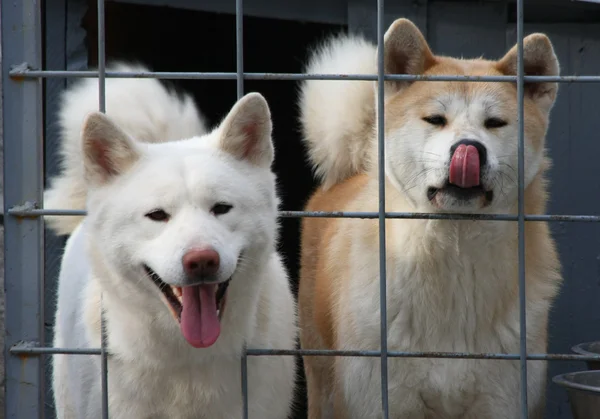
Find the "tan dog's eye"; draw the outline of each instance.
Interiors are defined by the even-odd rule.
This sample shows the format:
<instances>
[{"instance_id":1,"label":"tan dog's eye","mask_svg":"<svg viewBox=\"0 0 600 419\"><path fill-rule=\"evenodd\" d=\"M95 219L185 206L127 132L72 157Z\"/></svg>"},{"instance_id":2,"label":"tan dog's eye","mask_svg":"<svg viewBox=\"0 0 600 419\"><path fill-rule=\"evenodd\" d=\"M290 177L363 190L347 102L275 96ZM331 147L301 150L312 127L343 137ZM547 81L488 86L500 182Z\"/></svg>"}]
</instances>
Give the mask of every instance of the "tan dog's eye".
<instances>
[{"instance_id":1,"label":"tan dog's eye","mask_svg":"<svg viewBox=\"0 0 600 419\"><path fill-rule=\"evenodd\" d=\"M484 125L486 129L490 129L499 128L506 126L508 124L506 121L499 118L489 118L485 120Z\"/></svg>"},{"instance_id":2,"label":"tan dog's eye","mask_svg":"<svg viewBox=\"0 0 600 419\"><path fill-rule=\"evenodd\" d=\"M446 118L442 115L430 115L432 116L423 117L422 119L426 122L432 125L441 127L446 126L447 122Z\"/></svg>"}]
</instances>

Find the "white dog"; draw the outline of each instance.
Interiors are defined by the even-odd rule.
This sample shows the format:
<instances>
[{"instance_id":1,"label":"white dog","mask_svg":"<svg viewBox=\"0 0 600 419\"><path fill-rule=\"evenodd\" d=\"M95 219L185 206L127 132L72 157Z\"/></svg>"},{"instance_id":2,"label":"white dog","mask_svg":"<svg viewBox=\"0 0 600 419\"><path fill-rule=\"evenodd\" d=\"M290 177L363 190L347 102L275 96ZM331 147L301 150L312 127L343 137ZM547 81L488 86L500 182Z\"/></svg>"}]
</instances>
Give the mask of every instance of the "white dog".
<instances>
[{"instance_id":1,"label":"white dog","mask_svg":"<svg viewBox=\"0 0 600 419\"><path fill-rule=\"evenodd\" d=\"M190 98L169 92L155 79L106 79L106 116L97 111L98 81L89 79L67 92L61 110L63 171L46 194L47 208L88 209L86 218L50 217L51 228L60 234L70 234L60 272L54 346L59 347L93 348L101 345L101 308L104 313L108 355L108 400L111 419L184 418L242 418L241 361L242 347L294 349L296 334L296 309L282 261L276 252L278 199L275 190L275 177L270 168L274 157L270 111L264 98L256 93L248 94L235 105L219 127L204 135L204 123ZM101 372L99 355L55 355L52 381L59 419L101 418ZM291 409L295 377L295 365L293 357L248 357L249 417L286 419ZM142 69L118 65L117 70Z\"/></svg>"}]
</instances>

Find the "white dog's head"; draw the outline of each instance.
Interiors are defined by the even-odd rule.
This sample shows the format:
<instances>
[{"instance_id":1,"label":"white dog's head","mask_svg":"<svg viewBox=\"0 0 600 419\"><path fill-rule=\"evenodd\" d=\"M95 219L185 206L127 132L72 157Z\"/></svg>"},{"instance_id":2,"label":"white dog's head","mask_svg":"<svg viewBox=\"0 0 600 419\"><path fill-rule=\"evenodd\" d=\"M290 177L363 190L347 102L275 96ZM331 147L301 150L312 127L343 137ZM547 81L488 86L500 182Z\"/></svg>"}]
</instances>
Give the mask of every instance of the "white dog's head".
<instances>
[{"instance_id":1,"label":"white dog's head","mask_svg":"<svg viewBox=\"0 0 600 419\"><path fill-rule=\"evenodd\" d=\"M132 303L153 304L161 299L167 305L159 304L159 310L170 310L180 325L183 336L194 347L210 347L218 338L230 281L245 281L257 275L243 275L256 264L263 263L274 248L277 232L277 198L275 192L275 178L270 168L274 157L271 135L272 125L268 105L261 95L253 93L245 96L235 105L219 127L206 136L174 142L150 144L135 141L103 114L94 113L87 117L83 130L83 142L85 175L89 190L88 211L89 234L92 252L99 253L105 270L107 265L117 272L106 272L123 283L110 283L116 287L129 287ZM246 283L249 291L258 284Z\"/></svg>"},{"instance_id":2,"label":"white dog's head","mask_svg":"<svg viewBox=\"0 0 600 419\"><path fill-rule=\"evenodd\" d=\"M470 212L508 210L514 207L517 198L518 144L517 85L509 82L477 82L385 81L385 94L386 174L395 186L403 192L419 211ZM434 56L418 28L405 18L394 22L385 35L384 52L386 73L401 74L481 76L517 75L517 46L514 46L500 61L468 60ZM525 135L524 139L525 187L545 168L545 138L549 114L557 94L558 83L526 83L524 109ZM555 76L559 74L559 65L550 40L544 34L531 34L524 39L524 69L526 75Z\"/></svg>"}]
</instances>

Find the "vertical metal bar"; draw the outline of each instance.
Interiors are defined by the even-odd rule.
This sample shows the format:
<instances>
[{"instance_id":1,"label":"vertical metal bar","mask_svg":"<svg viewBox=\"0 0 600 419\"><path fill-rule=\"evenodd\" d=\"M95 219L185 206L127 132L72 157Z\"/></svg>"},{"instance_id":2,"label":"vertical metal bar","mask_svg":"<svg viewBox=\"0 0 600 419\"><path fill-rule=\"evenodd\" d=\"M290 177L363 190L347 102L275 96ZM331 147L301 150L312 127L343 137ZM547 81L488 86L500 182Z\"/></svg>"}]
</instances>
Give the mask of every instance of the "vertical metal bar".
<instances>
[{"instance_id":1,"label":"vertical metal bar","mask_svg":"<svg viewBox=\"0 0 600 419\"><path fill-rule=\"evenodd\" d=\"M99 95L99 109L102 113L106 111L105 83L106 60L105 49L105 4L104 0L97 0L98 49ZM107 340L106 326L103 305L103 300L101 296L101 350L101 385L102 419L109 419L108 394L108 372L107 345L106 338Z\"/></svg>"},{"instance_id":2,"label":"vertical metal bar","mask_svg":"<svg viewBox=\"0 0 600 419\"><path fill-rule=\"evenodd\" d=\"M517 46L518 50L517 65L518 133L518 245L519 281L520 334L520 360L521 382L521 418L527 419L528 415L527 386L527 359L526 308L525 299L526 293L525 270L525 223L524 216L525 212L524 205L524 105L524 62L523 57L524 19L523 0L517 0Z\"/></svg>"},{"instance_id":3,"label":"vertical metal bar","mask_svg":"<svg viewBox=\"0 0 600 419\"><path fill-rule=\"evenodd\" d=\"M21 65L33 68L42 68L41 5L40 0L1 0L2 84L3 105L2 116L4 147L4 178L5 250L5 408L4 415L6 419L29 418L34 419L43 417L44 396L44 378L41 357L28 358L11 355L8 349L20 341L44 342L43 301L44 277L43 273L44 259L43 219L38 217L19 218L8 215L8 209L14 206L41 205L43 185L43 160L42 79L30 81L11 79L9 73L11 65Z\"/></svg>"},{"instance_id":4,"label":"vertical metal bar","mask_svg":"<svg viewBox=\"0 0 600 419\"><path fill-rule=\"evenodd\" d=\"M43 35L45 40L44 49L43 66L48 69L65 70L66 52L65 48L67 35L66 22L67 0L54 0L50 5L48 1L42 11L42 18L45 23ZM66 86L66 79L45 79L44 84L44 105L45 111L43 116L44 126L44 178L57 173L60 165L59 147L61 136L54 117L55 111L59 105L62 92ZM45 342L52 342L54 337L55 304L61 260L64 251L65 239L46 229L44 236L45 245L44 254L44 276L45 280L44 295L45 310L43 314L45 327ZM46 373L44 379L45 395L44 418L55 418L55 408L53 399L52 380L51 374ZM47 361L52 360L54 356L43 356L44 369L48 371Z\"/></svg>"},{"instance_id":5,"label":"vertical metal bar","mask_svg":"<svg viewBox=\"0 0 600 419\"><path fill-rule=\"evenodd\" d=\"M106 70L105 43L105 5L104 0L97 0L98 34L98 51L99 93L99 109L101 112L105 112L105 74Z\"/></svg>"},{"instance_id":6,"label":"vertical metal bar","mask_svg":"<svg viewBox=\"0 0 600 419\"><path fill-rule=\"evenodd\" d=\"M246 346L244 345L241 362L241 381L243 401L243 419L248 419L249 415L248 401L247 370L247 359L248 359Z\"/></svg>"},{"instance_id":7,"label":"vertical metal bar","mask_svg":"<svg viewBox=\"0 0 600 419\"><path fill-rule=\"evenodd\" d=\"M106 348L107 344L106 337L107 336L106 329L106 322L105 322L103 298L101 294L101 303L100 307L101 313L101 384L102 419L109 419L108 396L108 367L107 352Z\"/></svg>"},{"instance_id":8,"label":"vertical metal bar","mask_svg":"<svg viewBox=\"0 0 600 419\"><path fill-rule=\"evenodd\" d=\"M238 100L243 96L244 92L243 57L243 38L244 40L243 31L243 0L236 0L236 50L237 92L237 96Z\"/></svg>"},{"instance_id":9,"label":"vertical metal bar","mask_svg":"<svg viewBox=\"0 0 600 419\"><path fill-rule=\"evenodd\" d=\"M236 78L237 84L237 98L238 100L242 98L244 94L244 79L243 42L244 38L243 29L243 0L236 0L236 70L237 74ZM247 367L247 348L245 344L242 351L241 366L241 385L243 409L243 419L248 419L249 415Z\"/></svg>"},{"instance_id":10,"label":"vertical metal bar","mask_svg":"<svg viewBox=\"0 0 600 419\"><path fill-rule=\"evenodd\" d=\"M378 138L378 164L379 196L379 245L380 267L380 314L381 364L381 381L382 407L383 419L387 419L389 414L388 409L388 373L387 340L386 267L386 241L385 237L386 233L385 202L385 155L384 138L385 134L384 125L385 116L384 107L384 31L384 0L377 0L377 7L378 71L378 104L377 108L378 128L377 134Z\"/></svg>"}]
</instances>

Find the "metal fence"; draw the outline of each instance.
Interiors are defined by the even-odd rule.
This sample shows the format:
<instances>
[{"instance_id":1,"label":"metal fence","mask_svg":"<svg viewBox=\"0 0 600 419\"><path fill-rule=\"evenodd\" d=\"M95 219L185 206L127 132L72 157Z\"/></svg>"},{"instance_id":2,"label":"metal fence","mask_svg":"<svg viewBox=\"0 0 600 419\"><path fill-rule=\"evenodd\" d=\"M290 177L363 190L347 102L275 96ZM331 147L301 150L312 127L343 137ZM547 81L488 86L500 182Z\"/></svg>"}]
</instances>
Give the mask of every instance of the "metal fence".
<instances>
[{"instance_id":1,"label":"metal fence","mask_svg":"<svg viewBox=\"0 0 600 419\"><path fill-rule=\"evenodd\" d=\"M559 360L600 361L600 357L568 354L528 354L526 345L525 298L525 266L524 229L525 221L534 222L560 221L567 222L599 222L600 216L586 215L528 215L524 213L524 82L600 82L600 76L560 76L556 77L524 76L523 41L524 35L523 0L517 0L518 76L481 77L386 75L383 70L383 47L378 50L378 71L377 75L320 74L243 73L243 0L236 0L236 47L237 71L232 73L178 72L143 72L129 73L107 72L105 66L104 0L97 0L98 14L98 71L46 71L42 69L41 0L1 0L4 150L5 208L5 268L6 308L5 331L6 395L5 418L43 418L44 394L42 354L98 355L102 357L103 418L108 418L106 343L103 336L101 348L92 349L43 347L44 321L43 315L44 265L43 261L44 235L43 215L83 215L84 211L45 210L41 209L43 184L43 142L42 79L47 78L67 78L98 77L100 87L99 109L105 111L105 77L161 78L166 79L236 79L238 99L244 93L244 80L339 80L372 80L378 82L378 144L379 212L321 212L281 211L280 217L338 217L379 219L381 346L379 351L290 350L247 348L242 358L241 381L243 400L243 417L248 418L247 357L276 355L381 357L381 409L383 418L388 419L388 387L387 362L390 357L520 360L521 382L521 418L527 418L527 360ZM490 214L482 215L385 212L384 153L384 80L487 81L516 83L518 98L518 215ZM520 324L520 349L519 354L436 352L394 352L387 349L385 218L408 219L435 219L516 221L518 226ZM384 34L384 0L377 0L377 42L382 47Z\"/></svg>"}]
</instances>

